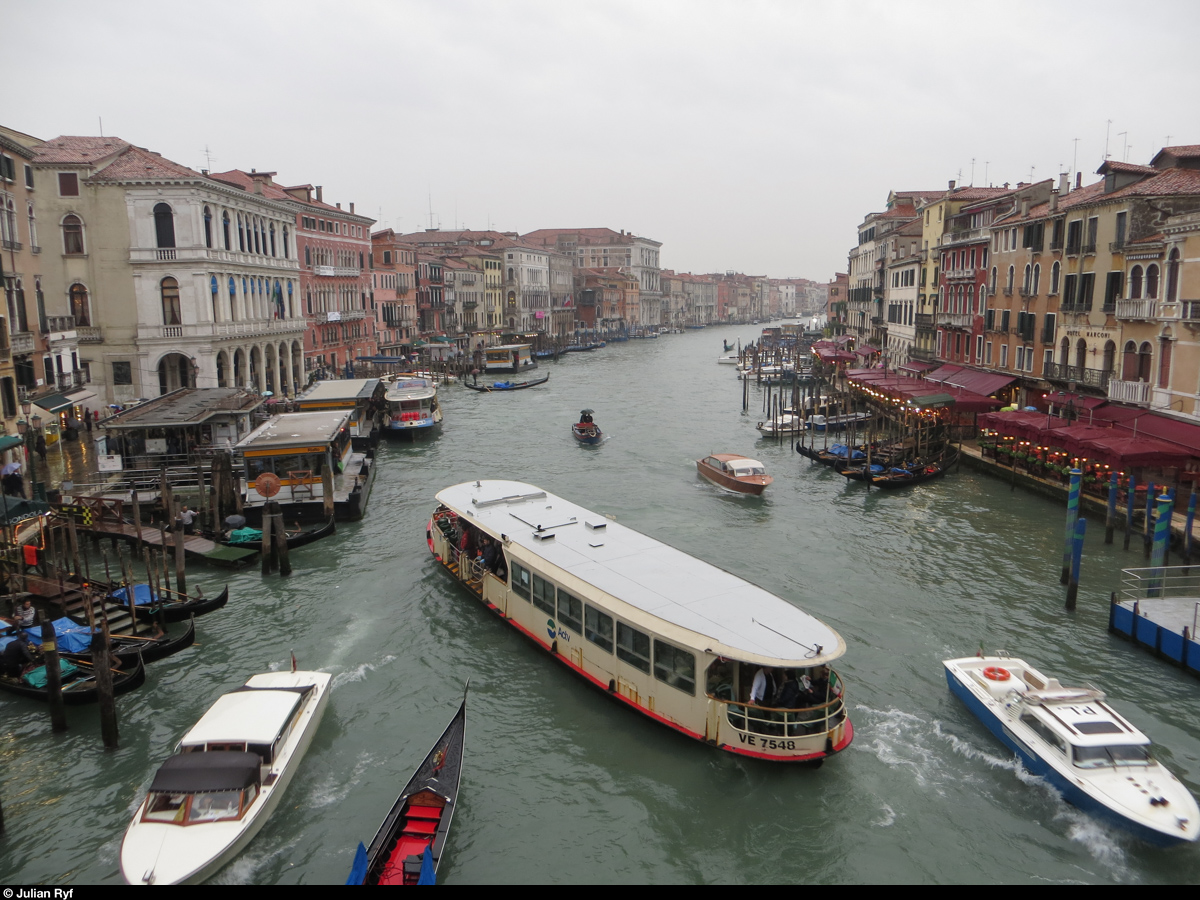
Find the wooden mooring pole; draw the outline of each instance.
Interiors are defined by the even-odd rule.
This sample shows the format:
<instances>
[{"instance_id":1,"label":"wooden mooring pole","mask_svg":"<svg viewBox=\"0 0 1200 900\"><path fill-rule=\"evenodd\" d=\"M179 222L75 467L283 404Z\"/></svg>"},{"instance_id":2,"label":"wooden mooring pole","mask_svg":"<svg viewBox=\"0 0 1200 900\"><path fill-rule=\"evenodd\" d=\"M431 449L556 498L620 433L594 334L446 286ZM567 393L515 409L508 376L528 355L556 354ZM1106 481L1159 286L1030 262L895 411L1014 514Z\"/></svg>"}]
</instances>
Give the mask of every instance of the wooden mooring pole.
<instances>
[{"instance_id":1,"label":"wooden mooring pole","mask_svg":"<svg viewBox=\"0 0 1200 900\"><path fill-rule=\"evenodd\" d=\"M41 646L47 678L48 699L52 731L59 732L67 730L65 707L62 695L62 675L54 628L50 617L44 608L38 611L41 618Z\"/></svg>"},{"instance_id":2,"label":"wooden mooring pole","mask_svg":"<svg viewBox=\"0 0 1200 900\"><path fill-rule=\"evenodd\" d=\"M1129 474L1128 484L1126 498L1126 518L1123 542L1123 549L1128 550L1130 546L1130 541L1133 530L1136 480L1132 473Z\"/></svg>"},{"instance_id":3,"label":"wooden mooring pole","mask_svg":"<svg viewBox=\"0 0 1200 900\"><path fill-rule=\"evenodd\" d=\"M1066 604L1066 609L1073 612L1076 608L1080 576L1081 560L1083 543L1086 530L1086 519L1081 518L1076 522L1073 537L1070 576L1067 589Z\"/></svg>"},{"instance_id":4,"label":"wooden mooring pole","mask_svg":"<svg viewBox=\"0 0 1200 900\"><path fill-rule=\"evenodd\" d=\"M272 509L272 504L278 509L278 504L274 501L268 501L264 506L262 517L261 539L261 575L270 575L274 570L275 545L272 538L275 528L283 526Z\"/></svg>"},{"instance_id":5,"label":"wooden mooring pole","mask_svg":"<svg viewBox=\"0 0 1200 900\"><path fill-rule=\"evenodd\" d=\"M1112 472L1110 480L1108 502L1105 526L1105 538L1104 543L1111 545L1114 538L1118 490L1118 473Z\"/></svg>"},{"instance_id":6,"label":"wooden mooring pole","mask_svg":"<svg viewBox=\"0 0 1200 900\"><path fill-rule=\"evenodd\" d=\"M101 720L102 741L106 750L114 750L119 748L119 731L116 712L110 652L110 637L106 628L96 631L91 589L89 585L85 590L84 597L89 625L92 631L91 646L96 678L98 706Z\"/></svg>"},{"instance_id":7,"label":"wooden mooring pole","mask_svg":"<svg viewBox=\"0 0 1200 900\"><path fill-rule=\"evenodd\" d=\"M1070 579L1071 559L1074 544L1075 526L1078 519L1082 471L1076 468L1071 470L1064 545L1060 583L1068 584ZM1013 464L1015 470L1015 454Z\"/></svg>"}]
</instances>

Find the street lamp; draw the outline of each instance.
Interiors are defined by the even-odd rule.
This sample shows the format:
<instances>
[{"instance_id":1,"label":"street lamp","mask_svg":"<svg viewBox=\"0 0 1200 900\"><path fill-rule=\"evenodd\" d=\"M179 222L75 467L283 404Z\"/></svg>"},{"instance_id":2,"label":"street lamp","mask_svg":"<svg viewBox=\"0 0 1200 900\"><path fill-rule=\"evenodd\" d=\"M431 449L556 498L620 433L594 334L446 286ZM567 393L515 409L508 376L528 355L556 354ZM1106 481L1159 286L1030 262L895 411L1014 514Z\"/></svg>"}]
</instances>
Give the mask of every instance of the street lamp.
<instances>
[{"instance_id":1,"label":"street lamp","mask_svg":"<svg viewBox=\"0 0 1200 900\"><path fill-rule=\"evenodd\" d=\"M31 416L32 403L26 402L21 404L23 413L28 418L28 422L24 419L18 421L17 427L24 440L31 481L31 499L38 499L39 495L36 468L36 438L40 431L42 420L40 415L35 414Z\"/></svg>"}]
</instances>

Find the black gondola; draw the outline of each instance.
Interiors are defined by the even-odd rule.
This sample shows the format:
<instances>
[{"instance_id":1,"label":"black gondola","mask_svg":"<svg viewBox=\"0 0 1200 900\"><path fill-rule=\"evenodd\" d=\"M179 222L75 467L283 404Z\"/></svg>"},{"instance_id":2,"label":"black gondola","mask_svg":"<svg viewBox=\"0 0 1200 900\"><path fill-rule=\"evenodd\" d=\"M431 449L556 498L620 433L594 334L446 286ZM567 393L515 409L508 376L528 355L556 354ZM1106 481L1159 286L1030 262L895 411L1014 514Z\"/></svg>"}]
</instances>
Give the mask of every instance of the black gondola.
<instances>
[{"instance_id":1,"label":"black gondola","mask_svg":"<svg viewBox=\"0 0 1200 900\"><path fill-rule=\"evenodd\" d=\"M314 542L333 534L336 527L336 517L331 517L327 522L301 529L297 532L289 533L287 537L287 546L289 551ZM226 546L251 550L262 551L262 539L238 542L233 542L225 539L219 535L211 537L215 542Z\"/></svg>"},{"instance_id":2,"label":"black gondola","mask_svg":"<svg viewBox=\"0 0 1200 900\"><path fill-rule=\"evenodd\" d=\"M194 617L189 617L188 624L182 633L174 636L166 633L156 637L116 633L111 635L110 652L114 665L123 668L129 668L135 665L139 654L145 664L163 659L192 645L195 638L195 630ZM82 653L66 651L59 647L60 656L73 662L92 663L92 654L90 650Z\"/></svg>"},{"instance_id":3,"label":"black gondola","mask_svg":"<svg viewBox=\"0 0 1200 900\"><path fill-rule=\"evenodd\" d=\"M220 594L211 598L200 597L196 598L166 599L162 603L163 620L167 623L180 622L192 616L199 616L222 608L228 602L228 585ZM145 603L137 603L136 613L139 620L145 621L156 620L158 611L158 603L151 600ZM129 608L129 603L123 598L124 588L117 588L110 595L112 599L124 608ZM147 587L138 584L135 588L135 598L137 595L137 587ZM71 617L79 622L76 616Z\"/></svg>"},{"instance_id":4,"label":"black gondola","mask_svg":"<svg viewBox=\"0 0 1200 900\"><path fill-rule=\"evenodd\" d=\"M97 690L95 673L80 665L76 672L62 685L62 695L64 703L68 705L83 705L97 701ZM134 669L127 671L114 671L113 676L113 689L114 695L124 694L141 686L145 680L145 669L143 660L139 657ZM46 702L48 698L48 688L29 685L23 680L14 680L0 675L0 690Z\"/></svg>"},{"instance_id":5,"label":"black gondola","mask_svg":"<svg viewBox=\"0 0 1200 900\"><path fill-rule=\"evenodd\" d=\"M459 792L465 736L466 689L464 698L456 714L404 788L364 855L361 847L347 884L408 884L429 883L421 881L423 858L428 850L432 871L425 874L427 878L435 874L444 850Z\"/></svg>"},{"instance_id":6,"label":"black gondola","mask_svg":"<svg viewBox=\"0 0 1200 900\"><path fill-rule=\"evenodd\" d=\"M549 378L549 373L539 379L521 382L511 382L507 381L495 382L490 385L479 385L464 383L465 387L478 392L499 392L519 390L539 385L548 382Z\"/></svg>"},{"instance_id":7,"label":"black gondola","mask_svg":"<svg viewBox=\"0 0 1200 900\"><path fill-rule=\"evenodd\" d=\"M883 488L894 488L917 484L940 477L945 474L949 467L955 463L958 455L956 450L951 450L941 458L923 465L904 468L893 468L879 475L872 478L872 483Z\"/></svg>"}]
</instances>

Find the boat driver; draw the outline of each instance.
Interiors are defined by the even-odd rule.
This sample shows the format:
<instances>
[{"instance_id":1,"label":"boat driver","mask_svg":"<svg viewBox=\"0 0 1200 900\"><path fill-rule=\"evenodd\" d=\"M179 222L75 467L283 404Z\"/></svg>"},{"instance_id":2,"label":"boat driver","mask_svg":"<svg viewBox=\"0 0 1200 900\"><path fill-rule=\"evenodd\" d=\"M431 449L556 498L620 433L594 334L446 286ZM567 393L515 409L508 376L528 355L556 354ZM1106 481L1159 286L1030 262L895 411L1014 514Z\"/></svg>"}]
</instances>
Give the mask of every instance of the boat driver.
<instances>
[{"instance_id":1,"label":"boat driver","mask_svg":"<svg viewBox=\"0 0 1200 900\"><path fill-rule=\"evenodd\" d=\"M6 646L0 655L0 667L5 677L15 680L19 680L28 668L37 661L37 646L22 632Z\"/></svg>"}]
</instances>

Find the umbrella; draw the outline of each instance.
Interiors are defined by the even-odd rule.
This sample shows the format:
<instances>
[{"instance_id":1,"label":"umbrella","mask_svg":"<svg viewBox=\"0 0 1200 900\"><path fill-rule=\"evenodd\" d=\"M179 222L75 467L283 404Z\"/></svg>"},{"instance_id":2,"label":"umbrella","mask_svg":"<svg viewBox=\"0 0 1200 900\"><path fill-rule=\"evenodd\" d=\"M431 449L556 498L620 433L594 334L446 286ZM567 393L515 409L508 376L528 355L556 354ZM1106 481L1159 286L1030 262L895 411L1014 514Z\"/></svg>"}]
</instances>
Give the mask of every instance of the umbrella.
<instances>
[{"instance_id":1,"label":"umbrella","mask_svg":"<svg viewBox=\"0 0 1200 900\"><path fill-rule=\"evenodd\" d=\"M246 521L245 516L234 514L226 517L225 522L226 527L232 529L240 529L246 525Z\"/></svg>"},{"instance_id":2,"label":"umbrella","mask_svg":"<svg viewBox=\"0 0 1200 900\"><path fill-rule=\"evenodd\" d=\"M266 397L270 397L274 396L274 392L267 390L266 390L262 392L262 396Z\"/></svg>"},{"instance_id":3,"label":"umbrella","mask_svg":"<svg viewBox=\"0 0 1200 900\"><path fill-rule=\"evenodd\" d=\"M21 467L19 463L13 462L9 462L0 469L0 476L6 476L11 474L20 470Z\"/></svg>"}]
</instances>

